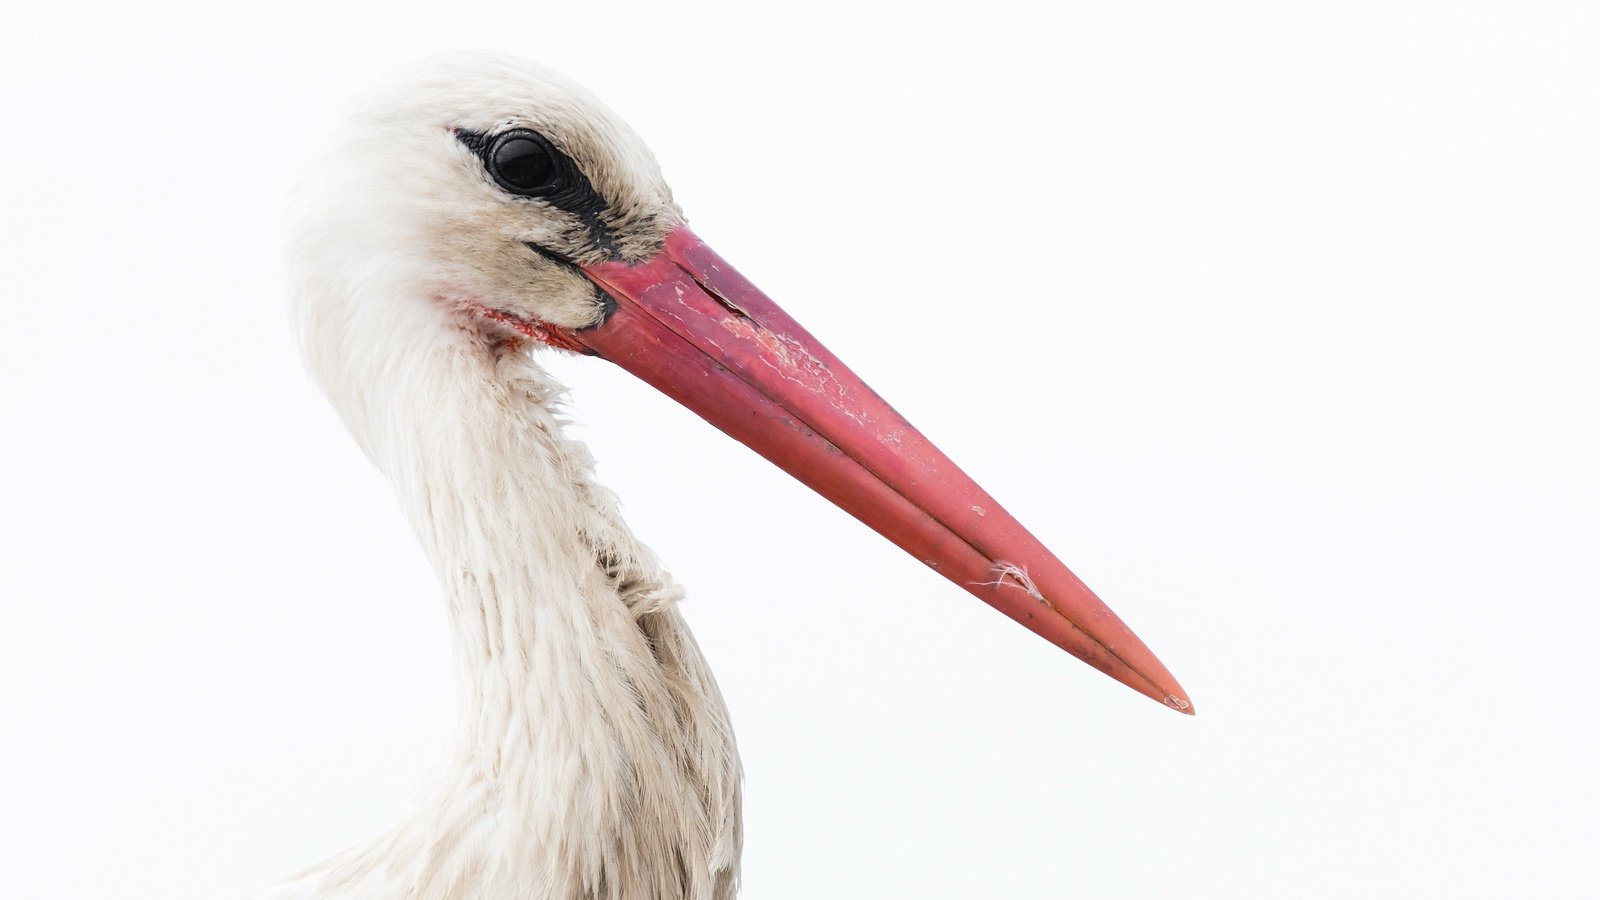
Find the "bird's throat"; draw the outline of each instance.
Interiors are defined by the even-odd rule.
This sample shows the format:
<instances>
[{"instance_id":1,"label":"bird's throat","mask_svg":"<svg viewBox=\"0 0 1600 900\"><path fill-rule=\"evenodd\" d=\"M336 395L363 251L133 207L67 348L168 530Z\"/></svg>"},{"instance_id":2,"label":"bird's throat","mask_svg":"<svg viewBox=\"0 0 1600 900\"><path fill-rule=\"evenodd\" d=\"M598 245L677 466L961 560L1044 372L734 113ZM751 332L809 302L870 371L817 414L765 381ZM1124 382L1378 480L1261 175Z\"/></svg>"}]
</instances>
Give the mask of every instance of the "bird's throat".
<instances>
[{"instance_id":1,"label":"bird's throat","mask_svg":"<svg viewBox=\"0 0 1600 900\"><path fill-rule=\"evenodd\" d=\"M440 345L423 349L394 377L364 394L364 402L389 403L380 420L393 425L367 448L395 489L441 579L449 606L461 710L450 759L414 821L398 831L435 844L413 848L421 859L493 859L518 896L589 896L598 884L633 884L623 897L731 897L738 866L740 769L725 708L705 662L676 608L678 588L619 520L612 495L592 482L588 449L564 436L556 404L562 390L522 352L469 331L455 331ZM567 886L553 894L530 886L551 883Z\"/></svg>"}]
</instances>

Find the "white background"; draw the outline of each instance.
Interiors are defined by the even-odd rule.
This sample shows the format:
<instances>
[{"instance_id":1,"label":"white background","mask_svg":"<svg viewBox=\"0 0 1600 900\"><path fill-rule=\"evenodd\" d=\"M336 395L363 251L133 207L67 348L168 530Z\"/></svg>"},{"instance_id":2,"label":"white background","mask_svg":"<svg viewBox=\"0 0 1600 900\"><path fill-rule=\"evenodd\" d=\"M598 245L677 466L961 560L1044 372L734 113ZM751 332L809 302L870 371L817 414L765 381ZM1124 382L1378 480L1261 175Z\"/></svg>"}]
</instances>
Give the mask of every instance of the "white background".
<instances>
[{"instance_id":1,"label":"white background","mask_svg":"<svg viewBox=\"0 0 1600 900\"><path fill-rule=\"evenodd\" d=\"M153 3L10 10L0 42L0 429L0 894L7 898L232 898L377 833L401 816L451 717L443 604L393 500L300 373L286 334L274 231L284 188L335 98L416 57L455 47L495 47L542 60L593 87L650 141L699 233L800 318L1042 537L1133 625L1186 685L1201 715L1185 719L1111 682L1003 619L623 372L585 359L553 362L629 520L691 590L687 611L729 697L749 773L745 897L1592 897L1600 895L1600 730L1594 714L1600 553L1599 327L1600 71L1596 6L1582 3L1075 4L990 1L976 7L553 2Z\"/></svg>"}]
</instances>

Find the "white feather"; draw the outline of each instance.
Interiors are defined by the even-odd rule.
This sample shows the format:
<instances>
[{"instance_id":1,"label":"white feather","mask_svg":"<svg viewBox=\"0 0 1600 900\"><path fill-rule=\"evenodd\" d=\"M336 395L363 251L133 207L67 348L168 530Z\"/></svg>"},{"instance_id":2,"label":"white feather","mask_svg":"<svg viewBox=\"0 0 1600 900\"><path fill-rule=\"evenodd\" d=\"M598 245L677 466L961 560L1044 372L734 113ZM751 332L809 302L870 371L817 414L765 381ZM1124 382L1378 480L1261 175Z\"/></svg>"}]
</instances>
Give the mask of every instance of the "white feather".
<instances>
[{"instance_id":1,"label":"white feather","mask_svg":"<svg viewBox=\"0 0 1600 900\"><path fill-rule=\"evenodd\" d=\"M448 129L520 124L539 127L576 159L621 214L635 216L637 240L682 219L643 144L591 97L549 72L501 57L475 56L436 62L365 98L296 195L290 218L289 258L294 316L308 367L373 463L387 476L440 578L452 625L460 710L455 739L413 812L393 829L258 895L263 899L316 898L450 900L458 898L727 898L736 892L740 847L740 766L725 707L708 668L675 606L681 590L618 518L614 497L593 482L590 454L563 434L559 389L522 347L461 314L461 300L529 305L546 321L582 323L591 292L568 272L530 268L519 243L533 233L557 241L567 223L552 211L538 217L498 196Z\"/></svg>"}]
</instances>

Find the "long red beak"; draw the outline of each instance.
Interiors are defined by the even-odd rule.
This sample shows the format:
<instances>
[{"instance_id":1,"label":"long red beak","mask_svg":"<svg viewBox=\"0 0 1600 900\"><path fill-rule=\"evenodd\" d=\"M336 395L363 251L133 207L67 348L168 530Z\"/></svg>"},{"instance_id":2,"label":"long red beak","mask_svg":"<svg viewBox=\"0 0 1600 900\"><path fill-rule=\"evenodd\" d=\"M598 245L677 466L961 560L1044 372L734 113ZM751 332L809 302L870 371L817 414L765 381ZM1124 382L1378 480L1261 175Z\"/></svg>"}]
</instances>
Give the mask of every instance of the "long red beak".
<instances>
[{"instance_id":1,"label":"long red beak","mask_svg":"<svg viewBox=\"0 0 1600 900\"><path fill-rule=\"evenodd\" d=\"M661 253L641 265L607 262L582 268L618 305L605 324L561 335L633 373L757 452L949 579L1059 647L1141 693L1191 715L1195 709L1178 683L1148 648L1074 574L973 481L798 324L685 227L671 232Z\"/></svg>"}]
</instances>

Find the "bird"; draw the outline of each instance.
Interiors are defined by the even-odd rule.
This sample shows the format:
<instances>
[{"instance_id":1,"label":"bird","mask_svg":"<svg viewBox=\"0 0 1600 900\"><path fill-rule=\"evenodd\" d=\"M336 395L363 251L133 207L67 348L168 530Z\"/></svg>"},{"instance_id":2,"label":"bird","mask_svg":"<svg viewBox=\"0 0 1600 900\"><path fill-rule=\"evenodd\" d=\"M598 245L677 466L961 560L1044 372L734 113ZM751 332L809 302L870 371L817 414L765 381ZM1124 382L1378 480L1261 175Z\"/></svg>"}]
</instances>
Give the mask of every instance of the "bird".
<instances>
[{"instance_id":1,"label":"bird","mask_svg":"<svg viewBox=\"0 0 1600 900\"><path fill-rule=\"evenodd\" d=\"M287 203L285 258L292 324L306 369L372 464L387 478L439 578L448 611L458 692L457 724L445 755L405 819L390 830L255 894L261 900L636 900L724 900L739 891L742 771L729 714L708 664L678 609L683 590L621 520L617 498L594 480L591 453L567 433L563 389L540 362L549 353L578 353L620 366L763 456L970 593L1113 678L1174 709L1193 714L1190 699L1159 660L1067 567L821 344L691 230L654 157L634 131L582 86L535 63L492 53L458 53L418 63L359 95L315 149Z\"/></svg>"}]
</instances>

